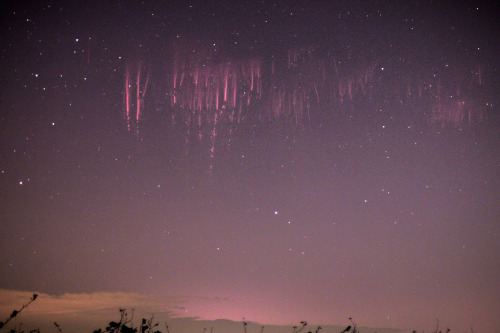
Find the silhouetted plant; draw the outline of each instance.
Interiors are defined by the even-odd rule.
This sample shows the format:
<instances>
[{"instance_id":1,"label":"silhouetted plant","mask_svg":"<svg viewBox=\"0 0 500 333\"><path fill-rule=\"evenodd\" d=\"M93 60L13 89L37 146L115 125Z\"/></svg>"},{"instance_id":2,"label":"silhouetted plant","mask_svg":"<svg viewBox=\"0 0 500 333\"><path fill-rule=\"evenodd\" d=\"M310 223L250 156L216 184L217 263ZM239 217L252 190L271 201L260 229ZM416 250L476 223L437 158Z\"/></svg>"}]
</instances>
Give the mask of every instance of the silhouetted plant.
<instances>
[{"instance_id":1,"label":"silhouetted plant","mask_svg":"<svg viewBox=\"0 0 500 333\"><path fill-rule=\"evenodd\" d=\"M20 323L18 328L12 329L8 332L11 333L25 333L25 332L22 328L22 323ZM29 333L40 333L40 329L32 329L34 330L30 330Z\"/></svg>"},{"instance_id":2,"label":"silhouetted plant","mask_svg":"<svg viewBox=\"0 0 500 333\"><path fill-rule=\"evenodd\" d=\"M150 317L152 318L145 320L147 319L142 318L142 323L140 327L141 331L139 332L143 333L162 333L159 331L155 331L153 332L153 329L158 326L158 323L153 323L153 316Z\"/></svg>"},{"instance_id":3,"label":"silhouetted plant","mask_svg":"<svg viewBox=\"0 0 500 333\"><path fill-rule=\"evenodd\" d=\"M23 305L20 310L14 310L9 317L4 322L0 322L0 329L4 327L8 322L14 318L19 314L27 307L33 302L37 299L38 295L35 293L27 304Z\"/></svg>"},{"instance_id":4,"label":"silhouetted plant","mask_svg":"<svg viewBox=\"0 0 500 333\"><path fill-rule=\"evenodd\" d=\"M56 322L54 322L54 325L58 331L59 332L61 333L62 331L62 329L61 329L59 324Z\"/></svg>"},{"instance_id":5,"label":"silhouetted plant","mask_svg":"<svg viewBox=\"0 0 500 333\"><path fill-rule=\"evenodd\" d=\"M356 333L358 332L356 323L353 321L352 317L349 317L350 322L351 320L352 328L352 333ZM347 327L350 328L350 327L351 326Z\"/></svg>"},{"instance_id":6,"label":"silhouetted plant","mask_svg":"<svg viewBox=\"0 0 500 333\"><path fill-rule=\"evenodd\" d=\"M134 327L132 323L133 319L133 308L130 316L126 309L119 308L120 316L119 321L111 321L104 330L100 329L94 330L93 333L163 333L160 331L155 329L159 324L154 322L154 316L148 319L142 318L140 326ZM6 324L37 299L38 295L34 293L29 302L21 307L19 310L14 310L8 318L4 322L0 322L0 329L5 327ZM351 324L339 333L358 333L357 324L353 321L352 317L348 317ZM40 333L40 329L35 329L25 332L22 328L22 324L19 324L19 327L9 330L8 333ZM293 326L293 333L300 333L308 325L307 321L300 321L301 327ZM431 333L444 333L439 328L439 319L437 319L435 331ZM247 333L248 321L247 323L243 317L242 323L244 328L244 333ZM59 333L62 333L62 329L58 323L54 322L53 324ZM318 325L314 333L318 333L323 328ZM168 324L165 322L166 333L170 333ZM264 333L264 326L261 326L260 333ZM447 328L445 333L451 333L451 329ZM203 328L203 333L207 333L207 328ZM213 333L213 327L210 328L210 333ZM473 329L471 327L471 333L474 333ZM306 333L313 333L311 330ZM412 333L417 333L417 331L413 331Z\"/></svg>"},{"instance_id":7,"label":"silhouetted plant","mask_svg":"<svg viewBox=\"0 0 500 333\"><path fill-rule=\"evenodd\" d=\"M298 333L302 331L307 325L307 322L305 321L301 321L300 323L302 326L297 330L298 327L296 326L293 327L293 333Z\"/></svg>"},{"instance_id":8,"label":"silhouetted plant","mask_svg":"<svg viewBox=\"0 0 500 333\"><path fill-rule=\"evenodd\" d=\"M341 333L345 333L350 331L351 327L350 325L346 327Z\"/></svg>"},{"instance_id":9,"label":"silhouetted plant","mask_svg":"<svg viewBox=\"0 0 500 333\"><path fill-rule=\"evenodd\" d=\"M434 333L438 333L439 327L439 319L436 319L436 328Z\"/></svg>"},{"instance_id":10,"label":"silhouetted plant","mask_svg":"<svg viewBox=\"0 0 500 333\"><path fill-rule=\"evenodd\" d=\"M133 318L133 311L130 319L127 312L125 309L120 309L120 320L117 322L114 321L110 322L104 331L101 329L95 330L94 333L163 333L160 331L153 331L154 328L158 326L158 323L153 323L153 316L149 319L142 318L141 324L138 328L134 328L131 323Z\"/></svg>"}]
</instances>

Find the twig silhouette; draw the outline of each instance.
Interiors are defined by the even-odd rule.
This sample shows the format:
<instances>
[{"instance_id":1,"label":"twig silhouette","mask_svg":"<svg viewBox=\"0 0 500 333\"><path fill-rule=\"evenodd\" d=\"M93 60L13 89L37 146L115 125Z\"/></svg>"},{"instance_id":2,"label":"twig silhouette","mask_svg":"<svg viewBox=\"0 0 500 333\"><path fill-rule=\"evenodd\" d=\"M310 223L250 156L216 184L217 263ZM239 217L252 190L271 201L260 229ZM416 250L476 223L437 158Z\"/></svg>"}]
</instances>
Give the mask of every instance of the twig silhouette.
<instances>
[{"instance_id":1,"label":"twig silhouette","mask_svg":"<svg viewBox=\"0 0 500 333\"><path fill-rule=\"evenodd\" d=\"M62 329L61 329L59 324L56 322L54 322L54 326L55 326L59 333L62 333Z\"/></svg>"},{"instance_id":2,"label":"twig silhouette","mask_svg":"<svg viewBox=\"0 0 500 333\"><path fill-rule=\"evenodd\" d=\"M38 295L35 293L27 304L23 305L20 310L14 310L9 317L4 322L0 322L0 329L4 327L8 322L14 318L19 314L20 314L22 310L23 310L27 307L33 302L37 299Z\"/></svg>"}]
</instances>

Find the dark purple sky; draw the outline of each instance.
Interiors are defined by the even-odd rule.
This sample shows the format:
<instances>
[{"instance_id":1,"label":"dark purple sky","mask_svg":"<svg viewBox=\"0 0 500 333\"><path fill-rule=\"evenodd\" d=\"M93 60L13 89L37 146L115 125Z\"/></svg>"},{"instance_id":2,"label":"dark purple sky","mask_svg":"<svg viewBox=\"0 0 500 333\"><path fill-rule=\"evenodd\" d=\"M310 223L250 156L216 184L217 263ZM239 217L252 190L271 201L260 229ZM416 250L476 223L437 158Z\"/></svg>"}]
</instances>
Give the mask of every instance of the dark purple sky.
<instances>
[{"instance_id":1,"label":"dark purple sky","mask_svg":"<svg viewBox=\"0 0 500 333\"><path fill-rule=\"evenodd\" d=\"M295 324L304 319L313 324L348 325L351 315L360 326L432 331L439 317L441 327L459 331L499 331L500 295L500 229L499 80L498 5L475 2L321 1L195 2L19 2L1 3L0 42L0 288L5 295L22 291L42 293L47 299L80 294L72 304L89 304L89 295L122 295L109 307L134 306L132 300L150 297L149 310L176 316L253 321L268 324ZM0 301L3 317L24 298ZM136 87L139 67L142 104L138 123ZM129 120L124 89L129 72ZM58 311L50 301L36 311Z\"/></svg>"}]
</instances>

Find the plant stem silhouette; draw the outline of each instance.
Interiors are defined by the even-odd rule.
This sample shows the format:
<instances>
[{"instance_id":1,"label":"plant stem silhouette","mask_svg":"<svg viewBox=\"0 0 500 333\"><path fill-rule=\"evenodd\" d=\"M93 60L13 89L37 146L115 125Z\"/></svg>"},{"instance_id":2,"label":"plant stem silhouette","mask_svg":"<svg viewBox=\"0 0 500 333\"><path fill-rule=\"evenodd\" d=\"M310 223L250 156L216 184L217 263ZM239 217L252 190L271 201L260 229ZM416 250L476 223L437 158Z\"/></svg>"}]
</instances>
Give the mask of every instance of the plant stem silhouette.
<instances>
[{"instance_id":1,"label":"plant stem silhouette","mask_svg":"<svg viewBox=\"0 0 500 333\"><path fill-rule=\"evenodd\" d=\"M19 314L27 307L33 302L37 299L38 295L35 293L27 304L23 305L20 310L14 310L9 317L4 322L0 322L0 329L4 327L8 322L14 318Z\"/></svg>"}]
</instances>

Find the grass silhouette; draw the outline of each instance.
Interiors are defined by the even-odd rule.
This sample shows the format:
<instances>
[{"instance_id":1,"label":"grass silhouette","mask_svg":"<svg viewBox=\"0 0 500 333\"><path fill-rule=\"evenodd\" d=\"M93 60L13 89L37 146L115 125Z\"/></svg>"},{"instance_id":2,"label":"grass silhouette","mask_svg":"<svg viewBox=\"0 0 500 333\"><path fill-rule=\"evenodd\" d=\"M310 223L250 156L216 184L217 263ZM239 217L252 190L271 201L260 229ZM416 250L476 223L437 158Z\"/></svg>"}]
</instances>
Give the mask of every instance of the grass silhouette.
<instances>
[{"instance_id":1,"label":"grass silhouette","mask_svg":"<svg viewBox=\"0 0 500 333\"><path fill-rule=\"evenodd\" d=\"M93 333L164 333L158 329L159 323L154 321L154 316L152 316L148 319L144 318L141 319L141 324L138 326L133 326L134 312L133 308L130 313L126 309L120 308L119 311L119 319L116 321L110 321L104 329L100 328L93 331ZM35 292L26 304L23 304L19 310L13 310L9 317L0 323L0 331L4 330L9 322L15 318L38 298L38 296ZM339 333L359 333L359 331L356 324L350 316L349 321L352 323ZM29 331L24 331L21 323L18 327L4 332L11 333L41 333L40 329L33 329ZM307 321L301 321L299 326L292 326L292 333L300 333L305 330L306 326L308 325ZM243 333L249 333L247 330L248 323L244 317L242 321L243 327ZM63 333L63 329L56 321L53 324L58 333ZM432 333L443 333L439 328L439 321L437 319L435 331ZM314 329L314 333L319 333L322 327L318 325L315 331ZM166 333L171 333L166 322L165 325ZM264 326L261 326L260 333L264 333ZM448 328L444 333L449 333L452 331ZM212 326L209 333L213 333L214 330ZM207 333L207 329L205 327L202 333ZM306 332L309 333L313 333L313 330ZM474 333L472 327L470 332ZM417 333L415 330L413 333Z\"/></svg>"}]
</instances>

